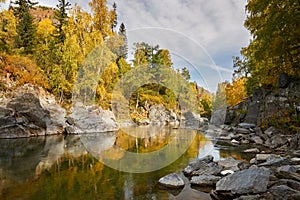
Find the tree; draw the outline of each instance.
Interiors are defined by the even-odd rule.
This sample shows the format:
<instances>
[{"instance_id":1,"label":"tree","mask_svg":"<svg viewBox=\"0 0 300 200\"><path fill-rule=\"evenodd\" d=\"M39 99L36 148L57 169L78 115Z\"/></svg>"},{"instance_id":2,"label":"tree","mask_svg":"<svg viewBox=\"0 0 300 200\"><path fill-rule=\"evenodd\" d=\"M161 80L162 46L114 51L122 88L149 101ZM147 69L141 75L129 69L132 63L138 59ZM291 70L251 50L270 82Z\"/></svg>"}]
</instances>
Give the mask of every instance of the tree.
<instances>
[{"instance_id":1,"label":"tree","mask_svg":"<svg viewBox=\"0 0 300 200\"><path fill-rule=\"evenodd\" d=\"M187 81L189 81L191 77L190 76L189 70L185 67L184 66L181 70L181 76Z\"/></svg>"},{"instance_id":2,"label":"tree","mask_svg":"<svg viewBox=\"0 0 300 200\"><path fill-rule=\"evenodd\" d=\"M35 38L36 30L36 26L34 23L33 18L30 13L30 9L32 9L34 5L38 4L29 0L19 0L14 2L15 6L16 4L17 6L13 8L15 16L18 18L17 29L17 35L15 39L16 47L20 49L26 54L28 54L32 53L35 48L36 42Z\"/></svg>"},{"instance_id":3,"label":"tree","mask_svg":"<svg viewBox=\"0 0 300 200\"><path fill-rule=\"evenodd\" d=\"M11 52L14 46L14 41L16 34L17 36L16 27L16 19L14 15L12 10L11 9L9 10L5 10L0 13L0 50L8 53L12 53Z\"/></svg>"},{"instance_id":4,"label":"tree","mask_svg":"<svg viewBox=\"0 0 300 200\"><path fill-rule=\"evenodd\" d=\"M245 86L246 78L239 78L235 80L231 83L232 84L228 83L225 88L226 94L226 101L228 105L233 106L234 106L243 101L247 96Z\"/></svg>"},{"instance_id":5,"label":"tree","mask_svg":"<svg viewBox=\"0 0 300 200\"><path fill-rule=\"evenodd\" d=\"M104 39L107 36L111 35L111 22L112 20L107 7L107 1L105 0L92 0L89 4L89 5L91 8L93 14L93 18L94 28L95 28L101 32Z\"/></svg>"},{"instance_id":6,"label":"tree","mask_svg":"<svg viewBox=\"0 0 300 200\"><path fill-rule=\"evenodd\" d=\"M245 22L245 27L249 30L253 37L248 46L242 49L241 53L244 57L243 62L241 62L237 71L249 74L247 86L251 84L251 87L259 87L266 84L276 85L278 75L283 72L296 77L300 77L300 45L300 31L299 27L300 15L300 5L298 1L290 0L285 1L273 0L263 0L259 1L255 0L249 0L246 9L249 13Z\"/></svg>"},{"instance_id":7,"label":"tree","mask_svg":"<svg viewBox=\"0 0 300 200\"><path fill-rule=\"evenodd\" d=\"M114 1L113 6L113 10L110 11L110 15L111 27L111 31L114 32L114 30L117 26L118 22L117 21L117 5Z\"/></svg>"},{"instance_id":8,"label":"tree","mask_svg":"<svg viewBox=\"0 0 300 200\"><path fill-rule=\"evenodd\" d=\"M124 24L125 23L121 23L119 30L119 35L122 39L123 40L123 44L120 48L120 58L122 58L127 59L128 53L128 45L127 41L126 28Z\"/></svg>"},{"instance_id":9,"label":"tree","mask_svg":"<svg viewBox=\"0 0 300 200\"><path fill-rule=\"evenodd\" d=\"M67 18L68 18L67 12L70 8L71 4L68 1L64 0L58 0L59 4L56 5L57 9L55 13L55 19L59 20L58 21L58 24L57 22L56 27L58 31L58 38L61 43L63 43L65 40L65 33L63 29L63 26L65 26L67 22Z\"/></svg>"}]
</instances>

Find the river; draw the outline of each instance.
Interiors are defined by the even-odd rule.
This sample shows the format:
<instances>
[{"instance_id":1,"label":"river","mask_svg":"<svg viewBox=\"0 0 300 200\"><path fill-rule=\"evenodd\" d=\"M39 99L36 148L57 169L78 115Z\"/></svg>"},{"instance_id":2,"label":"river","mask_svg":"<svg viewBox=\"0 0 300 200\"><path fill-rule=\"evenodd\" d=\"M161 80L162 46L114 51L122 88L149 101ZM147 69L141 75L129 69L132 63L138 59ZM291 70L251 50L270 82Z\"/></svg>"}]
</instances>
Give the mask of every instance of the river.
<instances>
[{"instance_id":1,"label":"river","mask_svg":"<svg viewBox=\"0 0 300 200\"><path fill-rule=\"evenodd\" d=\"M240 159L247 159L234 148L216 145L214 141L197 131L182 129L174 129L166 127L134 127L120 130L116 132L82 135L52 136L20 139L0 140L0 199L64 199L152 199L210 199L209 194L187 185L181 190L167 190L158 185L159 178L173 172L181 173L182 169L191 161L209 154L213 155L216 160L231 156Z\"/></svg>"}]
</instances>

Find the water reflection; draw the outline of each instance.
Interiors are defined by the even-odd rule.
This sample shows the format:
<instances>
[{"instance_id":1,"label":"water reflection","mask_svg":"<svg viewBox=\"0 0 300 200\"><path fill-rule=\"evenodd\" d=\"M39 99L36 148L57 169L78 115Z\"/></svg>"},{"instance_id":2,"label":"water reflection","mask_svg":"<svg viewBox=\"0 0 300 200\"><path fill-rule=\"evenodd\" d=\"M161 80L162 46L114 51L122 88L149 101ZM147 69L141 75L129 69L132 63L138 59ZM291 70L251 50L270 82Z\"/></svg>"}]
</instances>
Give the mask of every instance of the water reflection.
<instances>
[{"instance_id":1,"label":"water reflection","mask_svg":"<svg viewBox=\"0 0 300 200\"><path fill-rule=\"evenodd\" d=\"M192 199L207 199L207 194L194 190L187 186L181 191L166 191L158 187L157 182L159 178L169 173L178 172L188 164L193 159L207 154L212 151L215 157L219 156L219 152L215 150L211 151L213 144L202 135L195 132L181 129L166 129L161 129L154 134L152 129L130 129L131 134L128 134L124 131L102 134L91 134L83 136L76 135L70 136L56 136L9 140L0 140L0 199L184 199L184 197L188 197ZM150 160L144 159L128 160L128 153L149 154L157 154L158 157L171 163L171 164L161 169L147 173L136 174L121 172L105 165L97 159L102 159L106 162L114 161L118 163L120 168L142 166L147 169L148 165L155 166L160 166L160 163L154 159Z\"/></svg>"}]
</instances>

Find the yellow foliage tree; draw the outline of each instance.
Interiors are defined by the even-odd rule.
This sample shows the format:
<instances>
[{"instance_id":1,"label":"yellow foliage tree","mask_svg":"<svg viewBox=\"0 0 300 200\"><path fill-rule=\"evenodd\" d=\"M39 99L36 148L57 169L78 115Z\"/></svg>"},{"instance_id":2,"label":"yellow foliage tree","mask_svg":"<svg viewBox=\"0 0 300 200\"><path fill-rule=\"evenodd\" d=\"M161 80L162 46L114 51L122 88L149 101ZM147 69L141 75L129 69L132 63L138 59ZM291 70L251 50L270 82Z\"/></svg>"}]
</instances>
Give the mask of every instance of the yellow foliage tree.
<instances>
[{"instance_id":1,"label":"yellow foliage tree","mask_svg":"<svg viewBox=\"0 0 300 200\"><path fill-rule=\"evenodd\" d=\"M247 97L246 89L245 87L246 79L244 78L240 78L235 80L231 83L232 84L228 83L225 88L226 94L226 101L228 105L233 106L243 101L243 99Z\"/></svg>"}]
</instances>

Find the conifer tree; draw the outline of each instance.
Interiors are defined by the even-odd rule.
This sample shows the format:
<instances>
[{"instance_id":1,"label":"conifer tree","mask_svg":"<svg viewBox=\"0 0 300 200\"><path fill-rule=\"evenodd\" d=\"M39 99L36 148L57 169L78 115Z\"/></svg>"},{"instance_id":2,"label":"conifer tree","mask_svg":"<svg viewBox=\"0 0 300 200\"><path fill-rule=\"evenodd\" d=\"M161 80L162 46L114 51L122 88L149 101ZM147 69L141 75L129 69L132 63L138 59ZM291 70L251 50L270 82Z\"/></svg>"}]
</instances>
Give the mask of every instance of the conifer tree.
<instances>
[{"instance_id":1,"label":"conifer tree","mask_svg":"<svg viewBox=\"0 0 300 200\"><path fill-rule=\"evenodd\" d=\"M16 16L18 20L17 27L17 35L15 39L15 43L17 48L22 49L25 54L28 54L33 53L36 43L35 37L36 31L36 26L34 22L33 18L30 13L30 9L32 9L34 5L38 4L29 0L19 0L12 3L16 5L16 7L13 7L14 11L14 15Z\"/></svg>"},{"instance_id":2,"label":"conifer tree","mask_svg":"<svg viewBox=\"0 0 300 200\"><path fill-rule=\"evenodd\" d=\"M57 19L59 23L56 26L58 33L58 40L62 43L64 42L66 37L64 32L63 27L67 22L68 14L67 16L67 11L71 5L68 1L64 0L58 0L59 4L56 5L57 9L56 13L55 14L55 19Z\"/></svg>"},{"instance_id":3,"label":"conifer tree","mask_svg":"<svg viewBox=\"0 0 300 200\"><path fill-rule=\"evenodd\" d=\"M124 24L125 23L121 23L119 30L119 36L121 36L123 41L123 44L120 48L120 57L126 59L128 55L128 48L127 39L126 32L126 28Z\"/></svg>"}]
</instances>

